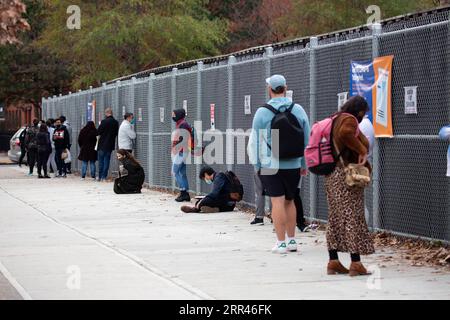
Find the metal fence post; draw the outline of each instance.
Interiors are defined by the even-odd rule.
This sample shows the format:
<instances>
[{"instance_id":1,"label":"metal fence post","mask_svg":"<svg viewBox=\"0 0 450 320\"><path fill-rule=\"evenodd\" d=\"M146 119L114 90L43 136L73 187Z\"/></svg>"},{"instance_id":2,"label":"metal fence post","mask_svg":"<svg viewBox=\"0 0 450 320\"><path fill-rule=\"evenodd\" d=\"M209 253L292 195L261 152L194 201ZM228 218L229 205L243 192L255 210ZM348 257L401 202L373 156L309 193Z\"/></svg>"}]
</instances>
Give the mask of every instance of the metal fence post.
<instances>
[{"instance_id":1,"label":"metal fence post","mask_svg":"<svg viewBox=\"0 0 450 320\"><path fill-rule=\"evenodd\" d=\"M201 82L202 76L202 72L204 65L202 61L197 62L197 98L196 115L196 119L199 119L201 122L202 116L202 80ZM196 192L201 195L201 181L197 177L199 176L203 159L203 156L195 157L195 158L194 159L196 166L196 173L195 177L196 185ZM203 140L203 132L198 132L197 133L201 145ZM202 130L203 131L203 127Z\"/></svg>"},{"instance_id":2,"label":"metal fence post","mask_svg":"<svg viewBox=\"0 0 450 320\"><path fill-rule=\"evenodd\" d=\"M269 78L271 75L271 59L273 56L273 49L272 47L269 47L265 48L265 55L266 59L265 64L266 78ZM269 94L267 90L265 90L266 101L268 101L270 97L269 98Z\"/></svg>"},{"instance_id":3,"label":"metal fence post","mask_svg":"<svg viewBox=\"0 0 450 320\"><path fill-rule=\"evenodd\" d=\"M379 211L379 207L380 177L380 168L381 164L380 161L380 154L379 139L375 138L374 142L373 157L373 227L374 231L379 230L381 226L380 219ZM382 32L382 27L380 23L375 23L372 27L372 55L374 59L380 55L379 49L379 37Z\"/></svg>"},{"instance_id":4,"label":"metal fence post","mask_svg":"<svg viewBox=\"0 0 450 320\"><path fill-rule=\"evenodd\" d=\"M154 163L153 159L154 155L154 135L153 137L154 129L154 118L153 120L154 99L153 82L156 77L154 73L151 73L148 82L148 113L149 114L148 121L148 176L148 180L149 186L155 186L154 179Z\"/></svg>"},{"instance_id":5,"label":"metal fence post","mask_svg":"<svg viewBox=\"0 0 450 320\"><path fill-rule=\"evenodd\" d=\"M178 72L178 68L174 68L172 69L171 82L171 111L176 109L176 77ZM172 174L172 185L171 187L174 192L176 189L176 185L175 178ZM173 132L176 128L175 124L172 120L171 122L171 126L172 128L171 132Z\"/></svg>"},{"instance_id":6,"label":"metal fence post","mask_svg":"<svg viewBox=\"0 0 450 320\"><path fill-rule=\"evenodd\" d=\"M311 37L310 42L310 119L311 125L317 121L316 112L316 95L317 91L316 74L317 71L315 51L318 46L318 37ZM317 217L317 207L318 197L317 193L318 181L318 176L310 174L310 215L313 220Z\"/></svg>"},{"instance_id":7,"label":"metal fence post","mask_svg":"<svg viewBox=\"0 0 450 320\"><path fill-rule=\"evenodd\" d=\"M129 112L135 114L135 93L136 81L136 77L133 77L132 80L131 87L130 102L130 110L126 110L126 112Z\"/></svg>"},{"instance_id":8,"label":"metal fence post","mask_svg":"<svg viewBox=\"0 0 450 320\"><path fill-rule=\"evenodd\" d=\"M233 55L228 58L228 64L227 68L228 76L228 104L227 125L227 129L233 129L233 89L234 91L233 84L233 64L236 63L236 59ZM234 150L232 150L234 145L233 140L234 138L232 134L227 132L226 135L226 158L227 170L231 171L233 170L234 156Z\"/></svg>"}]
</instances>

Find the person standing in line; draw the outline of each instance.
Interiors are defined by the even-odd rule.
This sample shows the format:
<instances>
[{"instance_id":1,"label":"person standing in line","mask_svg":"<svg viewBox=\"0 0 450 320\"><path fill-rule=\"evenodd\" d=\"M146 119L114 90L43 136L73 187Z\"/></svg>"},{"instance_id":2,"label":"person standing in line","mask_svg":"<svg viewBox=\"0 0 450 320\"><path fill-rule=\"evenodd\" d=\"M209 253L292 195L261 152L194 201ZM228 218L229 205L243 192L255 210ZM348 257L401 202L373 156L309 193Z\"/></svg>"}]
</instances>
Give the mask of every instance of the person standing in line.
<instances>
[{"instance_id":1,"label":"person standing in line","mask_svg":"<svg viewBox=\"0 0 450 320\"><path fill-rule=\"evenodd\" d=\"M65 116L62 116L60 117L62 125L66 127L69 137L69 144L67 149L70 151L73 139L72 136L72 128L70 124L67 120ZM67 172L67 174L72 174L71 168L72 166L71 162L70 162L66 164Z\"/></svg>"},{"instance_id":2,"label":"person standing in line","mask_svg":"<svg viewBox=\"0 0 450 320\"><path fill-rule=\"evenodd\" d=\"M266 198L263 186L260 178L258 174L255 170L254 177L255 192L256 214L254 220L249 224L254 225L264 225L264 218L266 214L265 212ZM269 210L271 211L272 207L270 202L269 204L270 208Z\"/></svg>"},{"instance_id":3,"label":"person standing in line","mask_svg":"<svg viewBox=\"0 0 450 320\"><path fill-rule=\"evenodd\" d=\"M117 120L113 117L113 112L111 108L107 108L105 111L105 119L102 120L100 125L98 129L98 134L99 136L97 152L98 152L99 169L98 182L105 181L107 180L110 165L111 155L112 151L115 150L116 144L116 139L118 135L119 128L119 124Z\"/></svg>"},{"instance_id":4,"label":"person standing in line","mask_svg":"<svg viewBox=\"0 0 450 320\"><path fill-rule=\"evenodd\" d=\"M445 141L450 142L450 125L443 127L440 131L439 136L442 141ZM450 146L449 146L447 154L447 177L450 177Z\"/></svg>"},{"instance_id":5,"label":"person standing in line","mask_svg":"<svg viewBox=\"0 0 450 320\"><path fill-rule=\"evenodd\" d=\"M189 146L190 142L183 141L183 134L177 131L184 129L186 134L187 132L190 139L192 129L190 125L186 122L186 113L184 109L177 109L172 112L172 119L176 124L176 133L172 142L172 152L173 160L172 173L175 177L177 184L180 189L180 195L174 201L181 202L190 202L191 198L189 194L189 186L188 179L186 173L186 158L189 152Z\"/></svg>"},{"instance_id":6,"label":"person standing in line","mask_svg":"<svg viewBox=\"0 0 450 320\"><path fill-rule=\"evenodd\" d=\"M137 137L136 133L134 129L135 119L133 114L131 113L126 113L124 116L124 120L121 124L119 129L118 138L118 145L119 149L121 149L125 150L131 154L133 153L133 142L136 138Z\"/></svg>"},{"instance_id":7,"label":"person standing in line","mask_svg":"<svg viewBox=\"0 0 450 320\"><path fill-rule=\"evenodd\" d=\"M39 131L39 122L38 118L33 120L33 125L28 128L26 133L25 140L25 144L27 153L27 157L29 169L29 171L28 175L31 176L33 175L34 167L36 163L37 159L38 150L37 145L37 135Z\"/></svg>"},{"instance_id":8,"label":"person standing in line","mask_svg":"<svg viewBox=\"0 0 450 320\"><path fill-rule=\"evenodd\" d=\"M95 150L95 146L97 142L97 138L98 132L93 121L89 121L86 125L80 132L78 139L78 143L80 147L80 152L78 158L82 163L81 179L84 180L86 176L88 167L90 163L90 174L92 179L96 180L96 171L97 151Z\"/></svg>"},{"instance_id":9,"label":"person standing in line","mask_svg":"<svg viewBox=\"0 0 450 320\"><path fill-rule=\"evenodd\" d=\"M346 177L345 166L351 163L358 163L365 166L371 170L371 165L367 162L369 143L363 133L359 131L359 125L370 108L363 97L355 96L348 100L333 123L332 136L334 140L334 150L340 157L342 161L338 161L334 172L325 177L325 187L327 196L329 213L326 237L329 254L329 262L326 270L329 275L340 274L350 274L350 276L368 275L369 274L361 262L360 255L369 255L375 252L373 241L370 235L365 218L364 205L364 189L357 187L349 188L345 181ZM350 269L345 268L339 261L338 252L345 252L351 255L351 261Z\"/></svg>"},{"instance_id":10,"label":"person standing in line","mask_svg":"<svg viewBox=\"0 0 450 320\"><path fill-rule=\"evenodd\" d=\"M55 120L51 118L49 119L48 119L46 123L48 130L50 138L51 144L51 150L47 163L47 170L48 174L53 172L55 177L56 177L57 173L57 167L55 157L55 145L53 139L52 139L55 129L54 125L55 121Z\"/></svg>"},{"instance_id":11,"label":"person standing in line","mask_svg":"<svg viewBox=\"0 0 450 320\"><path fill-rule=\"evenodd\" d=\"M37 136L37 141L38 151L37 162L38 178L40 179L44 178L48 179L49 178L47 171L47 164L48 158L51 152L51 141L48 129L46 124L41 124ZM42 168L44 172L44 175L42 175Z\"/></svg>"},{"instance_id":12,"label":"person standing in line","mask_svg":"<svg viewBox=\"0 0 450 320\"><path fill-rule=\"evenodd\" d=\"M272 216L277 238L277 242L271 252L275 253L284 254L288 252L296 252L298 248L295 238L296 220L296 209L294 201L301 175L307 175L307 166L303 156L304 148L308 145L310 130L308 116L303 108L286 97L287 86L285 78L281 75L274 75L266 80L268 93L271 99L265 107L258 109L253 120L252 130L248 146L249 159L258 172L264 188L272 203ZM283 128L277 131L273 130L273 122L277 119L283 124ZM272 135L278 133L279 139L272 139ZM283 137L289 137L289 139L283 140ZM303 139L299 143L298 139ZM286 153L281 154L281 150Z\"/></svg>"},{"instance_id":13,"label":"person standing in line","mask_svg":"<svg viewBox=\"0 0 450 320\"><path fill-rule=\"evenodd\" d=\"M55 128L53 136L53 140L55 145L55 158L57 166L58 171L58 175L55 177L60 177L65 178L67 177L66 164L63 158L62 159L62 154L68 149L69 141L69 134L66 127L62 125L61 119L57 119L55 123Z\"/></svg>"},{"instance_id":14,"label":"person standing in line","mask_svg":"<svg viewBox=\"0 0 450 320\"><path fill-rule=\"evenodd\" d=\"M23 129L21 133L20 132L19 138L21 153L18 163L19 167L22 167L22 163L24 158L26 155L26 147L25 140L27 131L29 127L29 125L25 125L24 131Z\"/></svg>"}]
</instances>

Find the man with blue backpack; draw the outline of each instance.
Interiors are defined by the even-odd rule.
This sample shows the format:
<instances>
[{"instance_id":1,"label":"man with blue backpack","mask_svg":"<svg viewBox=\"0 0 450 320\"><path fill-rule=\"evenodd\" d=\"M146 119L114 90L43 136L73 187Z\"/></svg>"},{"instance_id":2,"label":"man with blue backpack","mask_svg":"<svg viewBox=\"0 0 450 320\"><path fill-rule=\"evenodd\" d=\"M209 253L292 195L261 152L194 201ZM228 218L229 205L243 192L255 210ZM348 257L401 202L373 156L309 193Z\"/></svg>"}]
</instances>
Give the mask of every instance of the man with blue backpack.
<instances>
[{"instance_id":1,"label":"man with blue backpack","mask_svg":"<svg viewBox=\"0 0 450 320\"><path fill-rule=\"evenodd\" d=\"M255 115L248 147L248 152L250 161L258 172L266 194L271 198L272 208L272 216L277 237L277 243L271 252L281 254L297 251L297 243L295 239L296 219L296 208L294 203L301 175L307 175L307 168L304 158L304 150L309 141L310 129L308 117L304 109L299 105L294 103L286 96L287 88L286 79L281 75L274 75L266 80L268 92L271 99L266 105L258 109Z\"/></svg>"}]
</instances>

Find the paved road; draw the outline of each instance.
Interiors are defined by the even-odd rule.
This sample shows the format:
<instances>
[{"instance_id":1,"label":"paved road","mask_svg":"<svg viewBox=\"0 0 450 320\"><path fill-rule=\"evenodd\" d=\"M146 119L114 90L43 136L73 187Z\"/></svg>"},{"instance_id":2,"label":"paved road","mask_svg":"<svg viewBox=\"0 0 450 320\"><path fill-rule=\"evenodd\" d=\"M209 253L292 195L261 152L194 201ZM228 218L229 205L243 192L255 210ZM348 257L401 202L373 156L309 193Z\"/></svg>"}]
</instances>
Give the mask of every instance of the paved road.
<instances>
[{"instance_id":1,"label":"paved road","mask_svg":"<svg viewBox=\"0 0 450 320\"><path fill-rule=\"evenodd\" d=\"M171 196L147 190L142 195L118 196L113 194L111 184L80 180L76 178L43 180L25 177L25 170L12 166L0 166L0 266L17 292L7 293L6 298L15 299L18 291L22 298L39 299L450 299L450 274L426 268L414 268L403 264L391 263L380 269L380 277L351 279L346 276L327 276L325 270L327 258L323 232L299 235L300 252L284 256L270 254L274 239L271 225L253 227L249 225L250 217L242 212L207 215L185 215L180 213ZM365 260L368 265L381 267L379 255L375 255ZM4 286L4 279L0 278L0 291ZM348 265L348 256L342 260Z\"/></svg>"}]
</instances>

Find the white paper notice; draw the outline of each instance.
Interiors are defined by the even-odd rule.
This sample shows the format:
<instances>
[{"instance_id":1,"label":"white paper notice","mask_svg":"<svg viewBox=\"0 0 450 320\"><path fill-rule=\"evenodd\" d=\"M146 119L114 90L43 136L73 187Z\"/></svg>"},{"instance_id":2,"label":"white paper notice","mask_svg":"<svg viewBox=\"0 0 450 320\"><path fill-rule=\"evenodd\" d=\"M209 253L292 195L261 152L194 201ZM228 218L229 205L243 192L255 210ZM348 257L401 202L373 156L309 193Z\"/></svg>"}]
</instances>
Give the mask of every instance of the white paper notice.
<instances>
[{"instance_id":1,"label":"white paper notice","mask_svg":"<svg viewBox=\"0 0 450 320\"><path fill-rule=\"evenodd\" d=\"M122 108L122 115L125 115L126 111L126 107L124 105Z\"/></svg>"},{"instance_id":2,"label":"white paper notice","mask_svg":"<svg viewBox=\"0 0 450 320\"><path fill-rule=\"evenodd\" d=\"M143 118L142 113L142 108L138 108L138 121L141 122L142 122Z\"/></svg>"},{"instance_id":3,"label":"white paper notice","mask_svg":"<svg viewBox=\"0 0 450 320\"><path fill-rule=\"evenodd\" d=\"M165 118L164 120L165 114L165 110L164 108L160 108L160 122L163 123L164 123L164 122Z\"/></svg>"},{"instance_id":4,"label":"white paper notice","mask_svg":"<svg viewBox=\"0 0 450 320\"><path fill-rule=\"evenodd\" d=\"M380 68L378 72L379 72L379 77L378 82L376 86L376 122L388 129L388 91L389 71L384 69Z\"/></svg>"},{"instance_id":5,"label":"white paper notice","mask_svg":"<svg viewBox=\"0 0 450 320\"><path fill-rule=\"evenodd\" d=\"M405 87L405 114L416 114L418 113L417 108L417 86L413 87Z\"/></svg>"},{"instance_id":6,"label":"white paper notice","mask_svg":"<svg viewBox=\"0 0 450 320\"><path fill-rule=\"evenodd\" d=\"M188 112L187 108L188 110L188 104L187 100L183 100L183 109L185 110L186 114L187 117Z\"/></svg>"},{"instance_id":7,"label":"white paper notice","mask_svg":"<svg viewBox=\"0 0 450 320\"><path fill-rule=\"evenodd\" d=\"M292 103L293 101L293 92L292 90L288 90L286 93L286 98L288 98Z\"/></svg>"},{"instance_id":8,"label":"white paper notice","mask_svg":"<svg viewBox=\"0 0 450 320\"><path fill-rule=\"evenodd\" d=\"M251 95L246 95L245 98L244 105L244 109L245 115L251 115Z\"/></svg>"},{"instance_id":9,"label":"white paper notice","mask_svg":"<svg viewBox=\"0 0 450 320\"><path fill-rule=\"evenodd\" d=\"M344 104L345 104L348 99L348 92L343 92L338 94L338 110L339 112Z\"/></svg>"}]
</instances>

